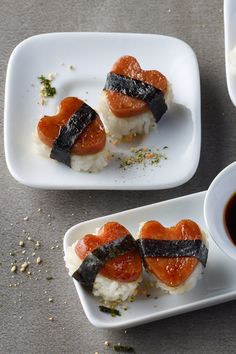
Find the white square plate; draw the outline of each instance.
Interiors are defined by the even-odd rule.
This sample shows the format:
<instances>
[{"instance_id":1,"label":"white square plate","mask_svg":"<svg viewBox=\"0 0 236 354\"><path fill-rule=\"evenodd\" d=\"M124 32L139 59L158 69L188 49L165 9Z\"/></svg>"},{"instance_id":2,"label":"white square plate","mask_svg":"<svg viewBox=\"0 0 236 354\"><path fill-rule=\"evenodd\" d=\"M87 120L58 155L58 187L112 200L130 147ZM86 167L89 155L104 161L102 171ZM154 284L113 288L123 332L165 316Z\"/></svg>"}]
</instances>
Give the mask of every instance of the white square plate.
<instances>
[{"instance_id":1,"label":"white square plate","mask_svg":"<svg viewBox=\"0 0 236 354\"><path fill-rule=\"evenodd\" d=\"M224 0L224 16L225 38L225 59L226 71L226 75L228 90L231 100L236 107L236 68L234 68L230 62L230 53L236 45L236 0Z\"/></svg>"},{"instance_id":2,"label":"white square plate","mask_svg":"<svg viewBox=\"0 0 236 354\"><path fill-rule=\"evenodd\" d=\"M196 287L189 292L179 295L172 295L166 294L161 296L157 299L153 298L137 297L136 301L129 304L128 310L122 312L122 316L112 317L99 311L99 300L86 292L77 281L73 280L86 316L93 325L100 328L126 328L179 314L214 305L231 300L236 298L236 282L235 261L223 253L216 245L208 234L209 246L209 256L207 265L204 273L202 279L198 281ZM198 193L130 210L84 222L76 225L68 230L64 238L64 251L76 241L79 237L89 233L93 233L97 227L101 227L105 223L111 221L117 221L122 224L134 235L138 232L139 223L148 220L157 220L166 226L170 226L174 225L182 219L191 219L198 223L201 228L206 231L206 227L203 214L203 208L205 192Z\"/></svg>"},{"instance_id":3,"label":"white square plate","mask_svg":"<svg viewBox=\"0 0 236 354\"><path fill-rule=\"evenodd\" d=\"M12 53L7 70L5 105L5 149L7 165L14 178L24 184L34 187L56 189L160 189L178 186L189 180L195 172L199 161L201 136L200 103L200 89L198 63L193 50L185 43L178 39L159 35L141 34L93 33L55 33L35 36L28 39L19 44ZM115 160L99 173L78 173L61 164L37 155L33 149L33 135L38 121L44 114L51 115L55 114L60 101L67 96L76 96L86 100L95 109L105 82L106 75L115 61L121 56L127 54L135 56L143 69L156 69L162 72L168 79L172 86L175 104L158 125L158 130L154 131L143 140L142 146L152 147L157 146L161 148L167 146L167 160L163 161L160 166L131 167L126 170L119 168L119 161ZM46 76L54 72L58 74L52 84L58 89L55 98L48 100L48 104L43 107L39 104L39 83L37 77L42 74ZM119 149L124 152L129 153L128 146L123 145ZM75 71L68 68L70 64L75 65Z\"/></svg>"}]
</instances>

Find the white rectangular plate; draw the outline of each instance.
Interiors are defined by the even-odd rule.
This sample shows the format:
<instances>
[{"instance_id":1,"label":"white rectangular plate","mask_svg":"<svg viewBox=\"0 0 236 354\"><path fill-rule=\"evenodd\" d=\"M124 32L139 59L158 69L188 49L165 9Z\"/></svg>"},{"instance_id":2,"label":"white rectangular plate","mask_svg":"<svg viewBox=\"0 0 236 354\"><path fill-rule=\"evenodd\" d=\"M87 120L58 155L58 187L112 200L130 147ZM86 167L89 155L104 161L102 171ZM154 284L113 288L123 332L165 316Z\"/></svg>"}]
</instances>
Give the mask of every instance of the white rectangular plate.
<instances>
[{"instance_id":1,"label":"white rectangular plate","mask_svg":"<svg viewBox=\"0 0 236 354\"><path fill-rule=\"evenodd\" d=\"M199 71L196 57L192 49L185 43L178 39L159 35L139 34L92 33L55 33L35 36L28 39L19 44L12 53L7 70L5 105L5 151L8 168L15 179L22 183L33 187L53 189L158 189L175 187L189 180L195 172L199 161L201 136ZM50 115L56 114L57 108L61 100L67 96L75 96L87 100L88 104L96 109L106 76L115 61L121 56L127 54L135 56L143 69L155 69L161 71L168 79L171 84L175 103L158 125L158 129L143 139L141 146L156 147L169 146L165 151L167 155L167 160L161 162L160 166L134 166L124 170L120 168L118 159L113 160L102 172L92 174L75 172L69 168L50 159L45 158L36 154L33 148L33 137L38 120L45 114ZM39 103L39 85L38 76L56 72L57 76L53 83L57 90L55 98L49 99L47 105L42 107ZM127 154L132 145L120 145L120 150ZM68 68L71 64L75 67L74 71Z\"/></svg>"},{"instance_id":2,"label":"white rectangular plate","mask_svg":"<svg viewBox=\"0 0 236 354\"><path fill-rule=\"evenodd\" d=\"M224 17L225 39L225 57L226 73L227 85L229 94L232 102L236 107L236 67L233 67L230 61L230 52L236 45L236 0L224 0Z\"/></svg>"},{"instance_id":3,"label":"white rectangular plate","mask_svg":"<svg viewBox=\"0 0 236 354\"><path fill-rule=\"evenodd\" d=\"M112 317L99 311L99 300L86 292L77 281L74 281L80 300L86 315L89 320L94 326L102 328L125 328L138 325L160 319L214 305L231 300L236 298L236 281L235 262L225 255L215 244L209 234L208 236L209 244L209 254L208 263L202 278L191 291L181 295L171 295L167 294L163 295L157 299L151 298L137 298L135 302L129 304L128 310L122 312L122 316ZM172 226L182 219L191 219L198 223L202 230L206 230L203 213L203 205L205 196L205 192L199 193L190 195L134 209L84 222L73 227L67 231L64 240L64 250L71 245L82 235L94 232L96 228L101 226L108 221L117 221L122 224L134 235L138 232L139 223L143 221L156 219L166 226Z\"/></svg>"}]
</instances>

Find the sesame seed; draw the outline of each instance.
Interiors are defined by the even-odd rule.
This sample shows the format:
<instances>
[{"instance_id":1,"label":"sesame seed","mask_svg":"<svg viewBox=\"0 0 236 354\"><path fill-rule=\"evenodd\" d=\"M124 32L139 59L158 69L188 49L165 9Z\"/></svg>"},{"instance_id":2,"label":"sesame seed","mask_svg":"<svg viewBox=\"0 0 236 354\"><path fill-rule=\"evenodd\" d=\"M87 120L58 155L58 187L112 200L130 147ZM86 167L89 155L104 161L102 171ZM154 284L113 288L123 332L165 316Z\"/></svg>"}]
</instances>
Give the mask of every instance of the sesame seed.
<instances>
[{"instance_id":1,"label":"sesame seed","mask_svg":"<svg viewBox=\"0 0 236 354\"><path fill-rule=\"evenodd\" d=\"M24 250L23 249L22 254L25 254L26 251Z\"/></svg>"},{"instance_id":2,"label":"sesame seed","mask_svg":"<svg viewBox=\"0 0 236 354\"><path fill-rule=\"evenodd\" d=\"M17 268L16 264L15 266L14 264L11 269L11 272L16 272Z\"/></svg>"},{"instance_id":3,"label":"sesame seed","mask_svg":"<svg viewBox=\"0 0 236 354\"><path fill-rule=\"evenodd\" d=\"M54 321L54 317L49 317L48 320L50 321Z\"/></svg>"},{"instance_id":4,"label":"sesame seed","mask_svg":"<svg viewBox=\"0 0 236 354\"><path fill-rule=\"evenodd\" d=\"M43 210L40 208L39 207L37 211L40 212Z\"/></svg>"},{"instance_id":5,"label":"sesame seed","mask_svg":"<svg viewBox=\"0 0 236 354\"><path fill-rule=\"evenodd\" d=\"M109 346L111 344L107 341L105 341L104 344L105 346Z\"/></svg>"},{"instance_id":6,"label":"sesame seed","mask_svg":"<svg viewBox=\"0 0 236 354\"><path fill-rule=\"evenodd\" d=\"M41 257L37 257L36 262L37 264L41 264L42 262L42 261Z\"/></svg>"},{"instance_id":7,"label":"sesame seed","mask_svg":"<svg viewBox=\"0 0 236 354\"><path fill-rule=\"evenodd\" d=\"M49 302L53 302L53 299L51 298L48 299Z\"/></svg>"},{"instance_id":8,"label":"sesame seed","mask_svg":"<svg viewBox=\"0 0 236 354\"><path fill-rule=\"evenodd\" d=\"M38 241L37 240L35 246L38 247L40 247L40 242Z\"/></svg>"},{"instance_id":9,"label":"sesame seed","mask_svg":"<svg viewBox=\"0 0 236 354\"><path fill-rule=\"evenodd\" d=\"M33 251L32 256L35 256L35 252L34 253Z\"/></svg>"},{"instance_id":10,"label":"sesame seed","mask_svg":"<svg viewBox=\"0 0 236 354\"><path fill-rule=\"evenodd\" d=\"M31 237L29 236L26 238L30 241L31 241Z\"/></svg>"},{"instance_id":11,"label":"sesame seed","mask_svg":"<svg viewBox=\"0 0 236 354\"><path fill-rule=\"evenodd\" d=\"M20 240L22 241L19 241L19 246L24 247L24 241Z\"/></svg>"},{"instance_id":12,"label":"sesame seed","mask_svg":"<svg viewBox=\"0 0 236 354\"><path fill-rule=\"evenodd\" d=\"M23 218L24 221L28 221L29 219L29 217L27 216Z\"/></svg>"}]
</instances>

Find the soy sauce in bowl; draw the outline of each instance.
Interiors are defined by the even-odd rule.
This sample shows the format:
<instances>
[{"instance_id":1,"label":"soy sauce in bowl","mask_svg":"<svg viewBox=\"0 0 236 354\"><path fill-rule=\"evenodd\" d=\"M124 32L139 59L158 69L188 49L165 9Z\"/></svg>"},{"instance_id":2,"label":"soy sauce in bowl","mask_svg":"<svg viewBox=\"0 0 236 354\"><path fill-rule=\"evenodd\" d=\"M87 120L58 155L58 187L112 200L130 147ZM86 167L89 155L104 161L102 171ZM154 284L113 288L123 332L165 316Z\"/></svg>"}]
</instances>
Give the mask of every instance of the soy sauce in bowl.
<instances>
[{"instance_id":1,"label":"soy sauce in bowl","mask_svg":"<svg viewBox=\"0 0 236 354\"><path fill-rule=\"evenodd\" d=\"M231 239L235 246L236 246L236 191L231 197L227 203L225 208L224 217L225 225L229 235Z\"/></svg>"}]
</instances>

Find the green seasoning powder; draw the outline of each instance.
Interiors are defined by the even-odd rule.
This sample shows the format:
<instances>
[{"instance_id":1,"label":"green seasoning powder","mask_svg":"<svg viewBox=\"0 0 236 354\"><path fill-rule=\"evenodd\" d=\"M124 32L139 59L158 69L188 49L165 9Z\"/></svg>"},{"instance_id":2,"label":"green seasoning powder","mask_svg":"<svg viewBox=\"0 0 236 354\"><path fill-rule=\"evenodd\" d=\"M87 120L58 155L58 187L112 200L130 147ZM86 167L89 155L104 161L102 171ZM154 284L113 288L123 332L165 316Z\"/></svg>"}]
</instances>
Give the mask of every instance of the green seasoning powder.
<instances>
[{"instance_id":1,"label":"green seasoning powder","mask_svg":"<svg viewBox=\"0 0 236 354\"><path fill-rule=\"evenodd\" d=\"M38 78L42 86L41 91L42 96L47 97L53 97L56 93L56 88L51 86L51 81L53 80L46 79L45 76L42 75L38 77Z\"/></svg>"}]
</instances>

